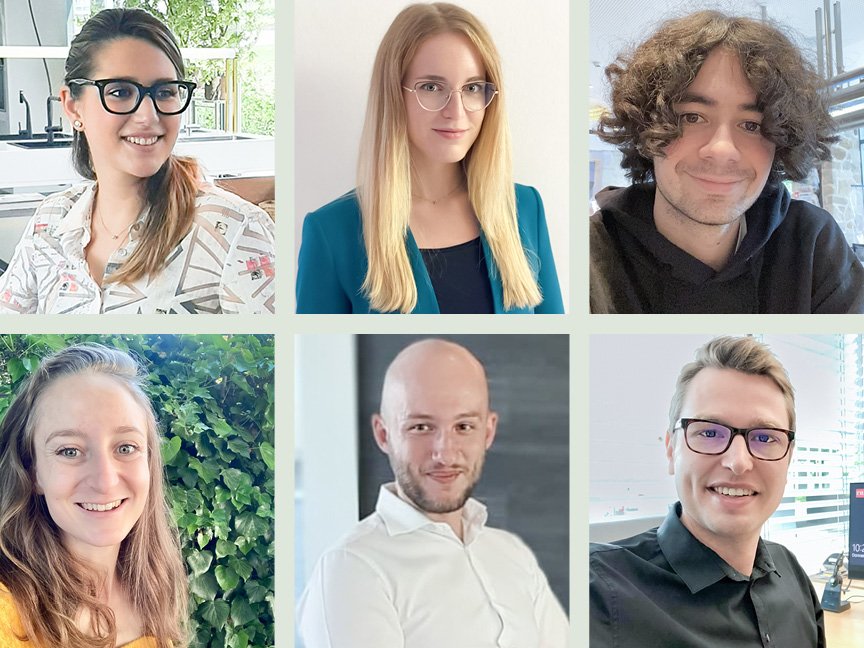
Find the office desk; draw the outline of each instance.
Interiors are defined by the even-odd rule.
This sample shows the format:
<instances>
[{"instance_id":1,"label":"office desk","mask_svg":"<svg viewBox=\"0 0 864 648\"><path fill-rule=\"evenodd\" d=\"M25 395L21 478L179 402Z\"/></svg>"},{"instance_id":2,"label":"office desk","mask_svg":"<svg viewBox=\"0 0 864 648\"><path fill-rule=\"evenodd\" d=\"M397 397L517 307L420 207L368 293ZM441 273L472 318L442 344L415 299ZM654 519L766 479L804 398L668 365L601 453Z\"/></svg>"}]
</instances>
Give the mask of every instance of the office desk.
<instances>
[{"instance_id":1,"label":"office desk","mask_svg":"<svg viewBox=\"0 0 864 648\"><path fill-rule=\"evenodd\" d=\"M861 648L864 636L864 583L855 580L849 590L842 595L843 600L855 597L851 602L851 608L845 612L839 613L824 611L824 623L828 648ZM817 594L821 600L825 585L825 579L810 578L813 584Z\"/></svg>"}]
</instances>

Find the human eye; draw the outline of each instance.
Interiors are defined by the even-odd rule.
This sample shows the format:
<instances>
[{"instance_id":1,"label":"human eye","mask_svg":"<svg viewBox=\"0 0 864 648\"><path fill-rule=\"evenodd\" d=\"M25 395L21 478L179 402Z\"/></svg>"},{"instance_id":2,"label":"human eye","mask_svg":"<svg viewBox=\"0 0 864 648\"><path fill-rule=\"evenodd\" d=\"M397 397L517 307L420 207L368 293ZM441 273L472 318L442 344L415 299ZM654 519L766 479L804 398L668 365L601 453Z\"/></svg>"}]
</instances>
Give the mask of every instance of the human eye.
<instances>
[{"instance_id":1,"label":"human eye","mask_svg":"<svg viewBox=\"0 0 864 648\"><path fill-rule=\"evenodd\" d=\"M61 447L56 450L55 454L63 458L72 459L80 457L80 452L77 448L71 447Z\"/></svg>"},{"instance_id":2,"label":"human eye","mask_svg":"<svg viewBox=\"0 0 864 648\"><path fill-rule=\"evenodd\" d=\"M428 423L414 423L408 427L408 432L416 434L424 434L430 432L432 428Z\"/></svg>"},{"instance_id":3,"label":"human eye","mask_svg":"<svg viewBox=\"0 0 864 648\"><path fill-rule=\"evenodd\" d=\"M679 114L679 122L683 125L690 125L697 124L705 122L705 119L701 115L697 113L688 112L684 112Z\"/></svg>"},{"instance_id":4,"label":"human eye","mask_svg":"<svg viewBox=\"0 0 864 648\"><path fill-rule=\"evenodd\" d=\"M106 85L103 92L106 97L119 100L129 99L137 94L137 89L132 84L121 82L114 82Z\"/></svg>"},{"instance_id":5,"label":"human eye","mask_svg":"<svg viewBox=\"0 0 864 648\"><path fill-rule=\"evenodd\" d=\"M136 454L140 449L138 445L133 443L124 443L119 445L117 449L117 453L124 456L130 456Z\"/></svg>"},{"instance_id":6,"label":"human eye","mask_svg":"<svg viewBox=\"0 0 864 648\"><path fill-rule=\"evenodd\" d=\"M467 92L469 94L476 94L478 95L483 93L485 89L485 83L481 82L474 82L467 84L462 88L463 92Z\"/></svg>"},{"instance_id":7,"label":"human eye","mask_svg":"<svg viewBox=\"0 0 864 648\"><path fill-rule=\"evenodd\" d=\"M431 93L436 93L444 91L444 86L440 83L429 81L418 84L417 89L424 92Z\"/></svg>"},{"instance_id":8,"label":"human eye","mask_svg":"<svg viewBox=\"0 0 864 648\"><path fill-rule=\"evenodd\" d=\"M459 432L465 433L469 433L473 431L476 427L473 422L459 422L456 427Z\"/></svg>"},{"instance_id":9,"label":"human eye","mask_svg":"<svg viewBox=\"0 0 864 648\"><path fill-rule=\"evenodd\" d=\"M708 439L725 438L728 434L728 429L721 425L708 422L697 422L693 427L692 433L697 436Z\"/></svg>"},{"instance_id":10,"label":"human eye","mask_svg":"<svg viewBox=\"0 0 864 648\"><path fill-rule=\"evenodd\" d=\"M176 97L179 93L179 85L172 83L170 84L164 84L157 87L156 94L158 99L171 99Z\"/></svg>"},{"instance_id":11,"label":"human eye","mask_svg":"<svg viewBox=\"0 0 864 648\"><path fill-rule=\"evenodd\" d=\"M761 430L752 430L750 436L750 441L767 445L781 442L779 438L782 433L772 430L759 429Z\"/></svg>"},{"instance_id":12,"label":"human eye","mask_svg":"<svg viewBox=\"0 0 864 648\"><path fill-rule=\"evenodd\" d=\"M750 120L742 122L741 127L742 129L749 133L757 134L761 134L762 127L760 123L756 121Z\"/></svg>"}]
</instances>

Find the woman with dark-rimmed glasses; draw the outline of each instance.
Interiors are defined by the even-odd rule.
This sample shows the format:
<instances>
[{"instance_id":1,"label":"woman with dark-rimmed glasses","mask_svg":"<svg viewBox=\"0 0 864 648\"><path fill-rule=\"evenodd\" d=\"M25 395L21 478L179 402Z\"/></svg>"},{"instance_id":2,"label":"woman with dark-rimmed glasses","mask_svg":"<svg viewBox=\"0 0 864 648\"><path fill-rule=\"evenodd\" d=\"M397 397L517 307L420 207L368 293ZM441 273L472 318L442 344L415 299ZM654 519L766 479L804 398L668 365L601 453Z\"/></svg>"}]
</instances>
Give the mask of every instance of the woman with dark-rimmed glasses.
<instances>
[{"instance_id":1,"label":"woman with dark-rimmed glasses","mask_svg":"<svg viewBox=\"0 0 864 648\"><path fill-rule=\"evenodd\" d=\"M357 189L306 216L303 227L296 288L298 313L562 313L563 307L542 202L535 188L514 184L500 58L488 31L469 11L448 3L412 4L398 14L380 44L374 64L360 152Z\"/></svg>"},{"instance_id":2,"label":"woman with dark-rimmed glasses","mask_svg":"<svg viewBox=\"0 0 864 648\"><path fill-rule=\"evenodd\" d=\"M185 68L177 41L167 27L144 10L106 9L90 18L72 42L66 63L64 85L59 94L63 108L73 127L72 155L75 168L87 181L46 198L30 221L5 274L0 279L0 313L171 313L274 312L274 226L265 211L204 181L196 160L171 154L179 132L181 114L189 106L195 84L184 79Z\"/></svg>"}]
</instances>

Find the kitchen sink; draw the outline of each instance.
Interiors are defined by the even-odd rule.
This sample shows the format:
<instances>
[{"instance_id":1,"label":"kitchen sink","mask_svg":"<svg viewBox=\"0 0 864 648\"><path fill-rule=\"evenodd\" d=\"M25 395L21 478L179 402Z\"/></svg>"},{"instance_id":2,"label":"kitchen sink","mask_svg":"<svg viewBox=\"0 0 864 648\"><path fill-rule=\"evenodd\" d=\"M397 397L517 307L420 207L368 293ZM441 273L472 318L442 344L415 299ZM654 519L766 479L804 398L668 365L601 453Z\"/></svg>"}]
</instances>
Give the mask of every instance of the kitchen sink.
<instances>
[{"instance_id":1,"label":"kitchen sink","mask_svg":"<svg viewBox=\"0 0 864 648\"><path fill-rule=\"evenodd\" d=\"M42 149L67 148L71 146L72 140L70 139L60 139L52 142L45 140L9 141L8 144L19 147L29 149Z\"/></svg>"}]
</instances>

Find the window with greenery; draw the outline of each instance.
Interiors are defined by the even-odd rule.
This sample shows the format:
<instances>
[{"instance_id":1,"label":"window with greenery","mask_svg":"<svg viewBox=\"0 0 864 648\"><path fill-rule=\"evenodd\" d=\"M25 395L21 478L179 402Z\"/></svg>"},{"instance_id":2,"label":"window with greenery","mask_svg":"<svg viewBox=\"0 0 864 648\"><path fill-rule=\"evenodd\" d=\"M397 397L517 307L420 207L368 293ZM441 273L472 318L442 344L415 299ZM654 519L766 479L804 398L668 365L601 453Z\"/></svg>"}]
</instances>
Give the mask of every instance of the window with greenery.
<instances>
[{"instance_id":1,"label":"window with greenery","mask_svg":"<svg viewBox=\"0 0 864 648\"><path fill-rule=\"evenodd\" d=\"M0 415L4 414L18 386L45 355L78 342L97 342L134 353L149 371L148 394L154 405L164 437L163 453L172 511L180 532L184 556L189 575L192 647L274 647L274 589L274 336L233 335L1 335L0 340Z\"/></svg>"},{"instance_id":2,"label":"window with greenery","mask_svg":"<svg viewBox=\"0 0 864 648\"><path fill-rule=\"evenodd\" d=\"M272 136L275 131L275 49L274 45L275 23L275 0L147 0L91 0L89 11L76 11L76 32L87 18L107 6L141 8L157 17L169 26L183 48L234 48L238 51L237 70L240 97L239 104L241 132ZM225 70L224 62L220 60L187 62L187 77L200 85L194 100L202 102L202 108L196 112L198 125L207 128L217 128L216 107L225 97L222 83Z\"/></svg>"}]
</instances>

